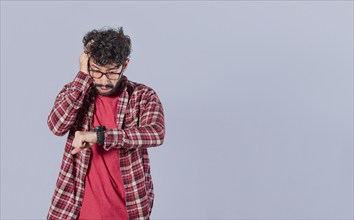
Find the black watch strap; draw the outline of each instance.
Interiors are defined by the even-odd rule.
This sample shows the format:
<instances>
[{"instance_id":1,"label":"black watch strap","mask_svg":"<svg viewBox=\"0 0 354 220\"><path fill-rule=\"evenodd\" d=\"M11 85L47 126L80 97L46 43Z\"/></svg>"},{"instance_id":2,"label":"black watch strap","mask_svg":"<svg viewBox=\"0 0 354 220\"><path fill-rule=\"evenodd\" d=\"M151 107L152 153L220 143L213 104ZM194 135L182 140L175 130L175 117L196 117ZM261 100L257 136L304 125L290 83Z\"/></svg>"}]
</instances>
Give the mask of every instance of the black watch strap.
<instances>
[{"instance_id":1,"label":"black watch strap","mask_svg":"<svg viewBox=\"0 0 354 220\"><path fill-rule=\"evenodd\" d=\"M105 126L99 126L95 127L91 130L97 133L97 143L101 145L103 145L105 141Z\"/></svg>"}]
</instances>

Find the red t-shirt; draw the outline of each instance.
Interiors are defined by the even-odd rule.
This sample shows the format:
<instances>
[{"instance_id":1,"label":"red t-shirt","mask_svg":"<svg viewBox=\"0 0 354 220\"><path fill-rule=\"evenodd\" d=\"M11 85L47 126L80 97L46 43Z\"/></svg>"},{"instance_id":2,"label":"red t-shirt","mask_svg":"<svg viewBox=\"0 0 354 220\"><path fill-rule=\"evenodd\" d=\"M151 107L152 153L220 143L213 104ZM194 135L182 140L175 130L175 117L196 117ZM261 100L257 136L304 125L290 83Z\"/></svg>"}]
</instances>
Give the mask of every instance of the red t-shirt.
<instances>
[{"instance_id":1,"label":"red t-shirt","mask_svg":"<svg viewBox=\"0 0 354 220\"><path fill-rule=\"evenodd\" d=\"M78 218L79 220L90 219L111 219L124 220L129 218L126 210L126 197L120 169L120 152L118 149L114 149L107 151L102 148L103 147L96 144L91 146L92 152L89 168L85 182L85 191L81 210ZM95 103L95 109L93 126L98 126L102 125L108 128L117 128L116 120L118 97L108 97L97 95Z\"/></svg>"}]
</instances>

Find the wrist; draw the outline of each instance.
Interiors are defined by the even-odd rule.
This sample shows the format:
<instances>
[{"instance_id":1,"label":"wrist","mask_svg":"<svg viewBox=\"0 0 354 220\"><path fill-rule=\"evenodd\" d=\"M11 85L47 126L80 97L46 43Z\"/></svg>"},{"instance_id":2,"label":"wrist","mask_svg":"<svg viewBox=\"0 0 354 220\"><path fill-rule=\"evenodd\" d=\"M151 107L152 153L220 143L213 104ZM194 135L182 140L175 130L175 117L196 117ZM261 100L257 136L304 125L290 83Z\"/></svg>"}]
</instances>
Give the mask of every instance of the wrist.
<instances>
[{"instance_id":1,"label":"wrist","mask_svg":"<svg viewBox=\"0 0 354 220\"><path fill-rule=\"evenodd\" d=\"M95 132L90 132L90 137L91 135L90 139L93 140L90 142L94 143L97 143L97 133Z\"/></svg>"},{"instance_id":2,"label":"wrist","mask_svg":"<svg viewBox=\"0 0 354 220\"><path fill-rule=\"evenodd\" d=\"M82 67L81 66L80 71L88 75L89 73L88 72L88 68L86 67Z\"/></svg>"},{"instance_id":3,"label":"wrist","mask_svg":"<svg viewBox=\"0 0 354 220\"><path fill-rule=\"evenodd\" d=\"M105 130L106 130L104 126L99 126L95 127L91 130L94 131L96 139L96 143L103 145L105 141Z\"/></svg>"}]
</instances>

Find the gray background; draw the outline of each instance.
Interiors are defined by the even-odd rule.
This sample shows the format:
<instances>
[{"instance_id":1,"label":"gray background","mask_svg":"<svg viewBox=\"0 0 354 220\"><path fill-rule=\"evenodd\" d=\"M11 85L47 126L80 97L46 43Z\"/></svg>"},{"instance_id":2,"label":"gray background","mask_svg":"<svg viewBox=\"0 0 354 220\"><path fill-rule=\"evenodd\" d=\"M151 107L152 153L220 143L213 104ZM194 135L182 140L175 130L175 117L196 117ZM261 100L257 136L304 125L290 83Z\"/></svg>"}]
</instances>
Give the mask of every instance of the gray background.
<instances>
[{"instance_id":1,"label":"gray background","mask_svg":"<svg viewBox=\"0 0 354 220\"><path fill-rule=\"evenodd\" d=\"M143 83L155 89L164 105L166 121L165 145L149 150L156 196L152 218L157 219L257 219L316 219L353 219L353 1L282 1L164 2L17 2L1 1L1 219L33 218L42 219L46 217L60 166L66 138L53 136L45 124L55 97L64 84L72 80L77 72L82 38L87 31L105 26L123 26L132 39L133 49L130 66L126 74L130 80Z\"/></svg>"}]
</instances>

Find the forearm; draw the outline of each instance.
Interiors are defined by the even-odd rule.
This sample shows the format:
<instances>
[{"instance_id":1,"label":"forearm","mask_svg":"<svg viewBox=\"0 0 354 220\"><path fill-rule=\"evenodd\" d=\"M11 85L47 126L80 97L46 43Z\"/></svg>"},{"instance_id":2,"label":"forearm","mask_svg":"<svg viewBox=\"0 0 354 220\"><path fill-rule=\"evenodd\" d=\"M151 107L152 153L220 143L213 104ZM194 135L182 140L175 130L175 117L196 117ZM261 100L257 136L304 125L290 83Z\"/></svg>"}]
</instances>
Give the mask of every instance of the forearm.
<instances>
[{"instance_id":1,"label":"forearm","mask_svg":"<svg viewBox=\"0 0 354 220\"><path fill-rule=\"evenodd\" d=\"M74 123L76 119L77 114L79 110L82 106L85 95L92 85L93 81L88 75L81 72L79 72L76 76L73 81L66 85L64 87L61 91L56 98L53 108L50 113L48 117L48 126L53 133L60 136L65 134L71 127Z\"/></svg>"},{"instance_id":2,"label":"forearm","mask_svg":"<svg viewBox=\"0 0 354 220\"><path fill-rule=\"evenodd\" d=\"M105 135L105 143L102 147L106 150L109 150L113 148L126 149L132 149L143 148L156 147L162 145L164 141L165 132L164 123L156 123L151 125L140 127L135 127L127 129L107 129Z\"/></svg>"}]
</instances>

